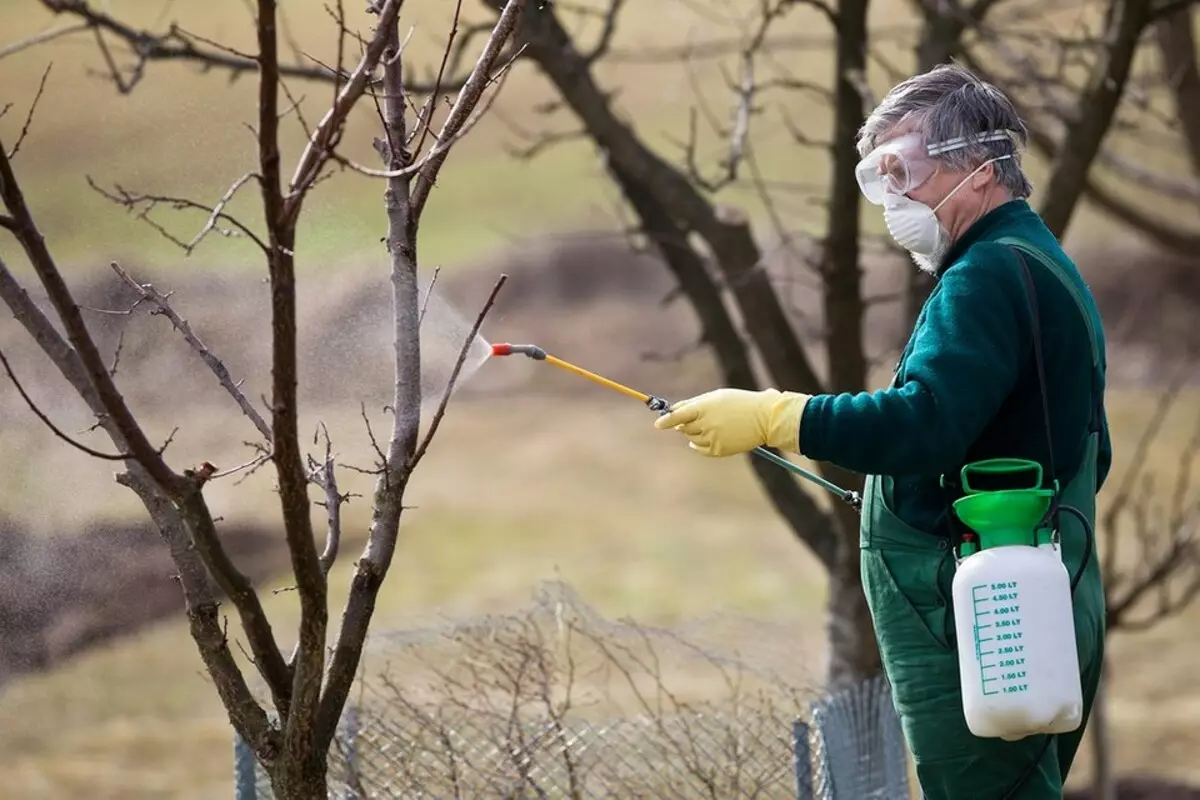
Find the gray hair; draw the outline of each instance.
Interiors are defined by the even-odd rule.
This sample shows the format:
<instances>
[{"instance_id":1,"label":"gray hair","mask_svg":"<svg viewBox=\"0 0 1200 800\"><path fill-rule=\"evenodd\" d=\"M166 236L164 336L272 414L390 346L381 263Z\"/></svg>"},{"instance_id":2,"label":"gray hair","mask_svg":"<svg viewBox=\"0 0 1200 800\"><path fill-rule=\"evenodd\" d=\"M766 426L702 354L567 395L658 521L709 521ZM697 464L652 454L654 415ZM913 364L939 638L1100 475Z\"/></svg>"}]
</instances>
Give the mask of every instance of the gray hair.
<instances>
[{"instance_id":1,"label":"gray hair","mask_svg":"<svg viewBox=\"0 0 1200 800\"><path fill-rule=\"evenodd\" d=\"M1021 152L1027 143L1028 130L1008 98L996 87L981 80L969 70L956 64L944 64L897 84L872 112L859 130L857 146L860 155L864 156L873 150L881 139L900 126L921 132L928 145L961 137L967 140L967 145L936 155L937 160L954 170L968 171L991 159L1007 155L1012 157L994 163L997 182L1008 190L1015 199L1029 197L1033 188L1020 163ZM993 137L989 141L978 140L980 136L993 131L1008 131L1008 137Z\"/></svg>"}]
</instances>

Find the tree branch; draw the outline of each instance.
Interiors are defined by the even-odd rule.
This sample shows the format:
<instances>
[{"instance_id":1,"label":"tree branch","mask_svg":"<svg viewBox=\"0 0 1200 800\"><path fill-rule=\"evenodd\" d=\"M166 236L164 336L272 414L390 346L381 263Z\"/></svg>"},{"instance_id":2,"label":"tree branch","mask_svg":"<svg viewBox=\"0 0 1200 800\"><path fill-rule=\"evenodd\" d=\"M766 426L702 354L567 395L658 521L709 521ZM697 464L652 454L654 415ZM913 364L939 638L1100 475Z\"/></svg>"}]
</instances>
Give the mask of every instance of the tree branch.
<instances>
[{"instance_id":1,"label":"tree branch","mask_svg":"<svg viewBox=\"0 0 1200 800\"><path fill-rule=\"evenodd\" d=\"M294 225L305 197L321 170L332 156L341 138L347 118L368 87L370 77L379 63L385 49L388 30L395 25L404 0L384 0L378 10L379 19L375 34L367 45L356 67L347 78L336 99L314 130L295 168L279 218L281 224ZM267 130L261 127L264 121L260 118L260 130Z\"/></svg>"},{"instance_id":2,"label":"tree branch","mask_svg":"<svg viewBox=\"0 0 1200 800\"><path fill-rule=\"evenodd\" d=\"M1179 122L1187 154L1195 177L1200 177L1200 66L1197 62L1193 8L1191 4L1173 14L1157 20L1154 26L1162 63L1165 82L1171 91L1176 118Z\"/></svg>"},{"instance_id":3,"label":"tree branch","mask_svg":"<svg viewBox=\"0 0 1200 800\"><path fill-rule=\"evenodd\" d=\"M1064 234L1086 188L1089 170L1098 153L1115 114L1130 73L1130 67L1142 34L1150 22L1149 3L1144 0L1110 0L1105 43L1092 68L1086 87L1078 99L1077 111L1068 119L1065 135L1051 170L1039 213L1048 227L1059 237Z\"/></svg>"},{"instance_id":4,"label":"tree branch","mask_svg":"<svg viewBox=\"0 0 1200 800\"><path fill-rule=\"evenodd\" d=\"M206 70L216 68L229 72L232 78L258 72L259 64L256 58L242 54L189 33L173 23L165 33L153 33L135 28L94 7L85 0L41 0L42 5L54 14L64 14L78 18L81 22L47 32L37 41L23 40L0 50L0 58L44 41L80 31L93 30L97 36L108 33L128 46L137 59L133 78L123 85L118 73L116 82L123 92L130 91L144 73L144 64L154 61L193 63ZM277 64L278 76L335 84L347 78L334 69L321 65ZM433 90L433 82L412 82L406 88L410 93L423 94ZM443 80L442 90L451 91L461 86L461 80Z\"/></svg>"},{"instance_id":5,"label":"tree branch","mask_svg":"<svg viewBox=\"0 0 1200 800\"><path fill-rule=\"evenodd\" d=\"M269 442L272 438L270 426L234 381L225 365L192 330L190 326L169 304L169 295L164 295L157 291L152 284L140 284L129 275L116 261L110 262L110 266L125 284L138 293L139 297L155 306L156 312L166 317L218 379L221 385L233 398L241 410L251 421L263 437Z\"/></svg>"},{"instance_id":6,"label":"tree branch","mask_svg":"<svg viewBox=\"0 0 1200 800\"><path fill-rule=\"evenodd\" d=\"M1143 233L1163 247L1185 256L1193 255L1200 246L1200 233L1180 229L1139 208L1116 193L1101 186L1089 174L1084 185L1084 196L1099 208L1131 227ZM1037 124L1027 105L1022 102L1019 97L1010 94L1010 98L1021 117L1026 121L1030 143L1047 158L1055 160L1062 149L1052 135ZM998 85L998 81L984 64L969 50L965 50L962 56L964 63L983 80Z\"/></svg>"},{"instance_id":7,"label":"tree branch","mask_svg":"<svg viewBox=\"0 0 1200 800\"><path fill-rule=\"evenodd\" d=\"M701 327L701 339L712 348L724 385L751 390L760 388L749 357L749 351L701 257L689 243L686 232L644 186L624 173L619 165L609 161L607 166L615 181L643 224L643 232L653 243L697 314ZM777 511L789 525L794 533L828 569L835 562L838 544L832 521L800 487L791 475L763 459L750 455L748 461L764 491Z\"/></svg>"},{"instance_id":8,"label":"tree branch","mask_svg":"<svg viewBox=\"0 0 1200 800\"><path fill-rule=\"evenodd\" d=\"M526 6L527 0L509 1L505 5L484 48L458 96L437 136L438 143L451 141L467 123L491 80L490 72L517 23L518 17ZM448 149L434 152L418 176L412 189L411 204L411 224L418 224L425 204L448 154Z\"/></svg>"}]
</instances>

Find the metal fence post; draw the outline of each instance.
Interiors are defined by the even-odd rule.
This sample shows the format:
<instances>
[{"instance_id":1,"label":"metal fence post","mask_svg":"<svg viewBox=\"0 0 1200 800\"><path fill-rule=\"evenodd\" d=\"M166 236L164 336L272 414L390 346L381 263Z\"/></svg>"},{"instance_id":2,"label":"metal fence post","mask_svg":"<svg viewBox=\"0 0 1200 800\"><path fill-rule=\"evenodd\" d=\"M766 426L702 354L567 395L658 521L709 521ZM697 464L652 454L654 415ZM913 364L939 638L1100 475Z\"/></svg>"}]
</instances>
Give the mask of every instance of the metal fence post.
<instances>
[{"instance_id":1,"label":"metal fence post","mask_svg":"<svg viewBox=\"0 0 1200 800\"><path fill-rule=\"evenodd\" d=\"M257 800L256 775L256 760L250 748L235 731L234 738L235 796L235 800Z\"/></svg>"},{"instance_id":2,"label":"metal fence post","mask_svg":"<svg viewBox=\"0 0 1200 800\"><path fill-rule=\"evenodd\" d=\"M903 733L885 681L881 676L846 689L813 705L812 718L821 739L821 764L823 783L834 799L853 798L857 800L908 800L909 794Z\"/></svg>"},{"instance_id":3,"label":"metal fence post","mask_svg":"<svg viewBox=\"0 0 1200 800\"><path fill-rule=\"evenodd\" d=\"M359 783L358 760L359 710L357 706L351 703L346 706L344 721L345 773L345 800L362 800L359 796L357 789Z\"/></svg>"},{"instance_id":4,"label":"metal fence post","mask_svg":"<svg viewBox=\"0 0 1200 800\"><path fill-rule=\"evenodd\" d=\"M795 769L797 800L813 800L812 768L811 763L811 752L809 740L809 725L802 720L798 719L793 722L793 748Z\"/></svg>"}]
</instances>

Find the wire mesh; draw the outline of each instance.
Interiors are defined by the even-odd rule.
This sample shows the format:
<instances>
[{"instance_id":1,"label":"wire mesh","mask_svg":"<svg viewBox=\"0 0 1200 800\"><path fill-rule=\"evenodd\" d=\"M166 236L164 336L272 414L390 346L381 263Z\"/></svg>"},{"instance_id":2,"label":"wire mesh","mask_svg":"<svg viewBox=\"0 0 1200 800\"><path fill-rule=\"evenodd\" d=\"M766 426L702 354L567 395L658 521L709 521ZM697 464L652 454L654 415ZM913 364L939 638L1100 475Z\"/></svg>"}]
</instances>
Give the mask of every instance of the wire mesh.
<instances>
[{"instance_id":1,"label":"wire mesh","mask_svg":"<svg viewBox=\"0 0 1200 800\"><path fill-rule=\"evenodd\" d=\"M908 797L904 743L885 682L876 679L829 696L789 683L763 665L700 646L679 632L603 620L562 585L542 591L532 611L431 630L377 635L368 657L385 665L363 675L329 754L329 797L344 800L387 798L502 798L506 800L604 798L814 799L897 800ZM252 776L240 770L237 800L273 800L266 772L257 764Z\"/></svg>"}]
</instances>

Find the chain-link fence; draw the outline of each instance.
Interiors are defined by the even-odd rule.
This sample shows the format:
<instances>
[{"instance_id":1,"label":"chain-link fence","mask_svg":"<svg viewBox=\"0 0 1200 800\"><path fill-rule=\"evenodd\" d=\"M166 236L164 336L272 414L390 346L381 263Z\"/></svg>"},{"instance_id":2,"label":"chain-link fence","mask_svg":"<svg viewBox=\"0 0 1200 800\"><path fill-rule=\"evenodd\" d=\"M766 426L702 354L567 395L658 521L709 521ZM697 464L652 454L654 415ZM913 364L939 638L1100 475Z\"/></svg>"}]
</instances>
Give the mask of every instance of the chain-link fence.
<instances>
[{"instance_id":1,"label":"chain-link fence","mask_svg":"<svg viewBox=\"0 0 1200 800\"><path fill-rule=\"evenodd\" d=\"M363 675L356 698L348 705L330 757L330 798L361 800L380 798L565 798L700 798L736 800L743 798L908 799L905 747L886 684L876 679L827 697L806 692L758 666L697 646L676 632L603 620L560 584L543 591L531 612L435 630L389 634L374 643L369 659L384 657L385 667ZM272 799L268 777L241 743L234 741L238 800Z\"/></svg>"}]
</instances>

